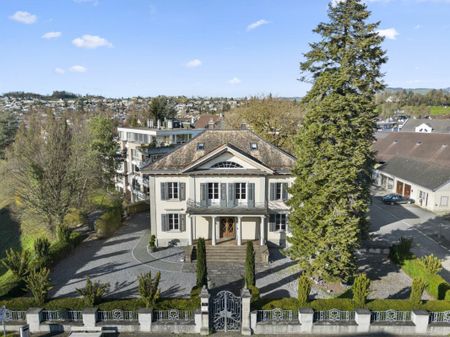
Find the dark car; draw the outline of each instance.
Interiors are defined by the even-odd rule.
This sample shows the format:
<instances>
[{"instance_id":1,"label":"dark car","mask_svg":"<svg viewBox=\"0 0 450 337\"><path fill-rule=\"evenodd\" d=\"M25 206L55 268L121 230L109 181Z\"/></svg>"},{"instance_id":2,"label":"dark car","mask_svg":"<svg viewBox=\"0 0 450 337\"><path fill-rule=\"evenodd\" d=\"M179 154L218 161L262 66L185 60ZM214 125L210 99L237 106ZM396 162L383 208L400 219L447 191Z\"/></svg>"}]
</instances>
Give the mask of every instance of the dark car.
<instances>
[{"instance_id":1,"label":"dark car","mask_svg":"<svg viewBox=\"0 0 450 337\"><path fill-rule=\"evenodd\" d=\"M394 194L389 194L384 196L382 199L382 201L386 204L394 205L395 204L410 204L414 203L414 200L407 197L403 196L402 195L393 193Z\"/></svg>"}]
</instances>

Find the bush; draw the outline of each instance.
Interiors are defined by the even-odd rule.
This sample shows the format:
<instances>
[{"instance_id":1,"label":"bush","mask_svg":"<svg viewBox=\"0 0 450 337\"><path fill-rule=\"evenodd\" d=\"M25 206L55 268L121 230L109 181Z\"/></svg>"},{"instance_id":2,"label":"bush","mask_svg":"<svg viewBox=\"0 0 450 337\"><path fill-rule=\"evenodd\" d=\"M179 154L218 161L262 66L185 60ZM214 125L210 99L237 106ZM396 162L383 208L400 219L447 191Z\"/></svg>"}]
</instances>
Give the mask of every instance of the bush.
<instances>
[{"instance_id":1,"label":"bush","mask_svg":"<svg viewBox=\"0 0 450 337\"><path fill-rule=\"evenodd\" d=\"M122 222L122 209L120 205L115 207L111 208L106 211L95 221L96 230L98 235L102 237L109 237L121 226Z\"/></svg>"},{"instance_id":2,"label":"bush","mask_svg":"<svg viewBox=\"0 0 450 337\"><path fill-rule=\"evenodd\" d=\"M6 257L2 260L2 264L9 270L13 273L12 274L20 280L22 280L28 275L31 258L31 253L27 250L23 250L20 252L11 248L6 251Z\"/></svg>"},{"instance_id":3,"label":"bush","mask_svg":"<svg viewBox=\"0 0 450 337\"><path fill-rule=\"evenodd\" d=\"M73 208L69 210L69 211L64 218L63 224L69 227L70 228L74 228L86 222L86 216L82 211L78 209Z\"/></svg>"},{"instance_id":4,"label":"bush","mask_svg":"<svg viewBox=\"0 0 450 337\"><path fill-rule=\"evenodd\" d=\"M423 256L420 260L421 263L425 269L426 270L431 274L436 274L442 269L442 265L440 259L431 254L432 255Z\"/></svg>"},{"instance_id":5,"label":"bush","mask_svg":"<svg viewBox=\"0 0 450 337\"><path fill-rule=\"evenodd\" d=\"M369 295L370 279L368 278L366 274L362 273L363 274L360 274L355 278L354 283L352 287L353 296L353 300L356 306L360 308L364 308L366 303L367 296Z\"/></svg>"},{"instance_id":6,"label":"bush","mask_svg":"<svg viewBox=\"0 0 450 337\"><path fill-rule=\"evenodd\" d=\"M68 242L57 241L51 244L49 251L50 257L53 264L70 254L72 250L82 242L86 236L81 234L77 232L71 232L70 238Z\"/></svg>"},{"instance_id":7,"label":"bush","mask_svg":"<svg viewBox=\"0 0 450 337\"><path fill-rule=\"evenodd\" d=\"M156 249L156 237L155 235L151 235L149 242L149 247L151 252L154 252Z\"/></svg>"},{"instance_id":8,"label":"bush","mask_svg":"<svg viewBox=\"0 0 450 337\"><path fill-rule=\"evenodd\" d=\"M148 201L141 201L131 204L125 206L125 209L128 215L130 215L139 213L147 211L149 211L149 205Z\"/></svg>"},{"instance_id":9,"label":"bush","mask_svg":"<svg viewBox=\"0 0 450 337\"><path fill-rule=\"evenodd\" d=\"M197 279L196 284L198 288L202 288L205 285L207 285L207 275L206 254L206 250L205 241L203 238L199 238L197 242L197 253L196 251L197 256L196 267L196 275Z\"/></svg>"},{"instance_id":10,"label":"bush","mask_svg":"<svg viewBox=\"0 0 450 337\"><path fill-rule=\"evenodd\" d=\"M71 232L70 228L66 225L65 224L61 224L56 227L56 233L57 241L62 242L66 242L66 243L70 241Z\"/></svg>"},{"instance_id":11,"label":"bush","mask_svg":"<svg viewBox=\"0 0 450 337\"><path fill-rule=\"evenodd\" d=\"M332 299L319 299L312 301L308 304L308 307L310 307L317 311L324 310L330 310L335 308L337 309L349 311L353 311L355 309L355 305L352 299L344 299L334 298Z\"/></svg>"},{"instance_id":12,"label":"bush","mask_svg":"<svg viewBox=\"0 0 450 337\"><path fill-rule=\"evenodd\" d=\"M426 287L426 283L423 279L419 278L414 278L412 284L410 297L410 301L414 304L420 304L421 302L422 296L424 291Z\"/></svg>"},{"instance_id":13,"label":"bush","mask_svg":"<svg viewBox=\"0 0 450 337\"><path fill-rule=\"evenodd\" d=\"M254 250L253 243L252 241L247 241L246 251L245 270L245 286L248 288L252 287L250 286L255 286L255 254Z\"/></svg>"},{"instance_id":14,"label":"bush","mask_svg":"<svg viewBox=\"0 0 450 337\"><path fill-rule=\"evenodd\" d=\"M143 303L145 303L145 308L153 308L156 302L160 296L159 284L160 280L160 272L157 272L155 278L152 278L151 272L140 275L138 278L138 284L139 294Z\"/></svg>"},{"instance_id":15,"label":"bush","mask_svg":"<svg viewBox=\"0 0 450 337\"><path fill-rule=\"evenodd\" d=\"M252 304L255 303L260 300L260 289L253 285L248 287L249 290L251 295L251 302Z\"/></svg>"},{"instance_id":16,"label":"bush","mask_svg":"<svg viewBox=\"0 0 450 337\"><path fill-rule=\"evenodd\" d=\"M47 265L50 258L50 243L48 239L44 237L40 238L37 238L34 242L34 250L36 262L39 267L45 266Z\"/></svg>"},{"instance_id":17,"label":"bush","mask_svg":"<svg viewBox=\"0 0 450 337\"><path fill-rule=\"evenodd\" d=\"M79 295L83 297L84 302L86 306L92 307L99 303L109 290L109 283L102 283L99 281L92 282L88 276L86 283L86 287L80 289L76 289Z\"/></svg>"},{"instance_id":18,"label":"bush","mask_svg":"<svg viewBox=\"0 0 450 337\"><path fill-rule=\"evenodd\" d=\"M279 308L286 310L294 310L292 311L298 310L299 307L298 300L294 298L281 298L283 299L279 299L271 300L267 303L263 303L261 307L262 310L270 310L274 309Z\"/></svg>"},{"instance_id":19,"label":"bush","mask_svg":"<svg viewBox=\"0 0 450 337\"><path fill-rule=\"evenodd\" d=\"M304 273L299 277L298 282L298 302L300 306L306 305L308 301L310 292L311 292L312 283L309 277Z\"/></svg>"},{"instance_id":20,"label":"bush","mask_svg":"<svg viewBox=\"0 0 450 337\"><path fill-rule=\"evenodd\" d=\"M49 278L50 271L47 267L35 270L31 270L29 274L25 279L26 285L27 290L32 294L34 300L37 305L42 306L45 302L47 298L49 292L52 287Z\"/></svg>"},{"instance_id":21,"label":"bush","mask_svg":"<svg viewBox=\"0 0 450 337\"><path fill-rule=\"evenodd\" d=\"M145 304L139 299L121 299L119 300L113 300L105 301L101 303L98 304L98 308L99 310L110 311L117 309L127 311L136 311L141 308L145 308Z\"/></svg>"},{"instance_id":22,"label":"bush","mask_svg":"<svg viewBox=\"0 0 450 337\"><path fill-rule=\"evenodd\" d=\"M413 240L407 238L401 237L399 243L395 244L393 244L390 248L389 256L392 261L397 264L401 264L404 260L410 259L412 257L411 250Z\"/></svg>"}]
</instances>

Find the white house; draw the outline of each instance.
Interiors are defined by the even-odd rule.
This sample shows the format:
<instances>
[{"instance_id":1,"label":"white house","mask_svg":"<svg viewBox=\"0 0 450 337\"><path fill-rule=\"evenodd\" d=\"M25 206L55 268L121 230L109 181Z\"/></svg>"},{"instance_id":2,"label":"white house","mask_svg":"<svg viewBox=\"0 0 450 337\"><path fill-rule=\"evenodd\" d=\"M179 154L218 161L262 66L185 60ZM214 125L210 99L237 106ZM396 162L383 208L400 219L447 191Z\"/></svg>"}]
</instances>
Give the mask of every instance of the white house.
<instances>
[{"instance_id":1,"label":"white house","mask_svg":"<svg viewBox=\"0 0 450 337\"><path fill-rule=\"evenodd\" d=\"M415 132L426 133L431 133L433 130L432 126L426 123L423 123L415 127Z\"/></svg>"},{"instance_id":2,"label":"white house","mask_svg":"<svg viewBox=\"0 0 450 337\"><path fill-rule=\"evenodd\" d=\"M288 197L288 187L293 181L291 170L295 161L294 157L264 140L249 130L207 130L167 155L143 168L142 173L149 176L150 202L150 221L151 233L155 235L159 246L166 246L171 244L192 245L195 239L204 238L211 241L212 246L224 241L235 240L236 245L240 245L246 240L258 240L262 246L266 240L278 245L286 245L286 236L289 231L288 218L289 208L286 204Z\"/></svg>"}]
</instances>

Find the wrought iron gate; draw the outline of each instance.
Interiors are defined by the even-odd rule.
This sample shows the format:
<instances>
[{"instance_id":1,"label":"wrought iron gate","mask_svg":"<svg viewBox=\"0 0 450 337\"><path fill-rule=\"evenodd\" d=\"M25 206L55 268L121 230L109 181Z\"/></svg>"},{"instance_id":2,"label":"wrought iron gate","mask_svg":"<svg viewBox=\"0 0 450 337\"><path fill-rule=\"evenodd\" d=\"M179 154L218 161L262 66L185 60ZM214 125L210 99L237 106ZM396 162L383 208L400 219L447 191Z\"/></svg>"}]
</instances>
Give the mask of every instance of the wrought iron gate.
<instances>
[{"instance_id":1,"label":"wrought iron gate","mask_svg":"<svg viewBox=\"0 0 450 337\"><path fill-rule=\"evenodd\" d=\"M219 292L212 300L212 306L213 310L212 319L212 326L215 331L221 331L225 332L232 331L239 331L241 327L241 297L236 296L232 293L224 290Z\"/></svg>"}]
</instances>

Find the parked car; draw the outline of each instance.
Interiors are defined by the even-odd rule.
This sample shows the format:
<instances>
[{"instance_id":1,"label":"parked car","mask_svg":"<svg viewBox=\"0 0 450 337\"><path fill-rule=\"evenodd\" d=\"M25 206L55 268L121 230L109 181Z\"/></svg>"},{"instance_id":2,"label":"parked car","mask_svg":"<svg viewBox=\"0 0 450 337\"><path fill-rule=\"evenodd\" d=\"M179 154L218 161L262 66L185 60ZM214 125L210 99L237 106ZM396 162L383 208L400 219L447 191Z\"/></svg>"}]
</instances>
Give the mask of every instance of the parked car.
<instances>
[{"instance_id":1,"label":"parked car","mask_svg":"<svg viewBox=\"0 0 450 337\"><path fill-rule=\"evenodd\" d=\"M385 195L382 199L382 201L386 204L394 205L395 204L410 204L414 203L414 200L410 198L401 195L399 194L393 193L391 194Z\"/></svg>"}]
</instances>

